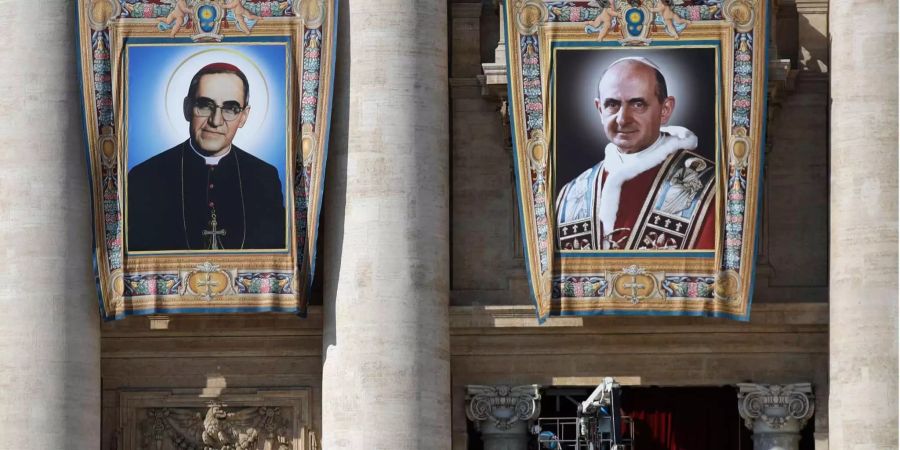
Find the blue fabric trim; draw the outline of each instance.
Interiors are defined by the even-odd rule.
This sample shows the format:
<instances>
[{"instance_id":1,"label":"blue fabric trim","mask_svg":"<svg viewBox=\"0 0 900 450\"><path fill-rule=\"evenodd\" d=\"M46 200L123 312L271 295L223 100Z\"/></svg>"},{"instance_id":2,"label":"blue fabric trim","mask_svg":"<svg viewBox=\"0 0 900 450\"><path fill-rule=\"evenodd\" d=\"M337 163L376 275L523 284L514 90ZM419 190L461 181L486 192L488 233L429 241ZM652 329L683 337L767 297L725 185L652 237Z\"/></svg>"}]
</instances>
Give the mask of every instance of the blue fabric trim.
<instances>
[{"instance_id":1,"label":"blue fabric trim","mask_svg":"<svg viewBox=\"0 0 900 450\"><path fill-rule=\"evenodd\" d=\"M599 309L590 311L563 311L559 312L559 316L635 316L686 317L702 317L723 318L745 322L749 320L749 315L745 316L725 313L717 311L670 311L648 310L621 310Z\"/></svg>"},{"instance_id":2,"label":"blue fabric trim","mask_svg":"<svg viewBox=\"0 0 900 450\"><path fill-rule=\"evenodd\" d=\"M143 316L159 314L214 314L237 313L257 313L261 312L284 313L297 313L300 311L296 308L264 307L234 307L230 308L161 308L134 310L126 310L126 312L118 314L113 318L106 320L120 320L126 317L133 316Z\"/></svg>"},{"instance_id":3,"label":"blue fabric trim","mask_svg":"<svg viewBox=\"0 0 900 450\"><path fill-rule=\"evenodd\" d=\"M225 36L220 43L223 44L243 42L253 43L266 42L290 43L290 36ZM174 43L197 44L189 37L178 37L174 38L166 37L129 37L124 39L126 44L130 42L144 44L170 44Z\"/></svg>"}]
</instances>

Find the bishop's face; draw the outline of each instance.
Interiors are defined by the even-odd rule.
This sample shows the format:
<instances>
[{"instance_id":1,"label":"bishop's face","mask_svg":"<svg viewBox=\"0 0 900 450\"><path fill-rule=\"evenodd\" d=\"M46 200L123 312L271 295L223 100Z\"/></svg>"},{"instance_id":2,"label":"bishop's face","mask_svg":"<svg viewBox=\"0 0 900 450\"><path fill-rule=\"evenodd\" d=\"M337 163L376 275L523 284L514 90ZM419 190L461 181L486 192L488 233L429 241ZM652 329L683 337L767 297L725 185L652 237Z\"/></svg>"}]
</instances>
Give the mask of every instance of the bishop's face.
<instances>
[{"instance_id":1,"label":"bishop's face","mask_svg":"<svg viewBox=\"0 0 900 450\"><path fill-rule=\"evenodd\" d=\"M200 78L196 92L193 99L193 106L190 124L190 135L194 143L200 148L196 149L205 153L210 156L221 154L230 149L233 140L239 128L243 127L249 114L250 106L244 104L245 94L242 80L236 75L231 73L216 73L204 75Z\"/></svg>"},{"instance_id":2,"label":"bishop's face","mask_svg":"<svg viewBox=\"0 0 900 450\"><path fill-rule=\"evenodd\" d=\"M660 135L660 126L667 123L674 109L675 99L670 96L661 101L657 98L657 84L655 72L651 67L641 63L630 61L624 61L612 66L603 77L599 86L599 97L595 101L595 105L599 110L605 133L611 142L626 154L640 152L654 143Z\"/></svg>"}]
</instances>

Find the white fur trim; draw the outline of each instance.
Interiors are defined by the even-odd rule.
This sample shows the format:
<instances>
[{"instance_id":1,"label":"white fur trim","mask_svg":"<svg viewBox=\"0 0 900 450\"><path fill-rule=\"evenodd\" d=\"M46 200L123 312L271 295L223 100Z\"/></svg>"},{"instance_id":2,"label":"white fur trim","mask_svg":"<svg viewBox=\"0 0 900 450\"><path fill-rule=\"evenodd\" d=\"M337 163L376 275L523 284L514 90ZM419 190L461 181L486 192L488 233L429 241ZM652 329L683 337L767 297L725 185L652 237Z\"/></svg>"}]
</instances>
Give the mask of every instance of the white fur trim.
<instances>
[{"instance_id":1,"label":"white fur trim","mask_svg":"<svg viewBox=\"0 0 900 450\"><path fill-rule=\"evenodd\" d=\"M631 154L622 154L614 144L608 144L605 150L604 169L608 174L600 190L596 221L602 224L602 233L609 234L615 226L623 183L660 164L670 155L680 149L694 150L697 146L697 136L686 128L677 126L670 126L660 128L661 134L657 141L649 147L637 153ZM609 243L598 232L598 236L604 249L609 248Z\"/></svg>"}]
</instances>

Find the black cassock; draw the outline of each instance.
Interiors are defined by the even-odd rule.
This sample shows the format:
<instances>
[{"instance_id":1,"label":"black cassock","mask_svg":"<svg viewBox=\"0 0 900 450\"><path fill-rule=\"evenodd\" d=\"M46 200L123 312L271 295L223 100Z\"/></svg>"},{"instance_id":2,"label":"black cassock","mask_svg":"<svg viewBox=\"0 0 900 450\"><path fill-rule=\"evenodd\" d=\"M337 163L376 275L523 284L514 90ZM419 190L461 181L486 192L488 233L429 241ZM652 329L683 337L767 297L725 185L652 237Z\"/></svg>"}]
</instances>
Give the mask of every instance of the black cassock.
<instances>
[{"instance_id":1,"label":"black cassock","mask_svg":"<svg viewBox=\"0 0 900 450\"><path fill-rule=\"evenodd\" d=\"M282 188L276 169L271 165L235 146L215 165L207 165L206 160L193 151L189 143L185 142L144 161L129 171L127 182L127 247L129 251L176 250L203 250L211 248L210 236L203 233L212 231L210 220L215 212L217 231L225 231L219 237L218 248L231 249L285 249L285 211Z\"/></svg>"}]
</instances>

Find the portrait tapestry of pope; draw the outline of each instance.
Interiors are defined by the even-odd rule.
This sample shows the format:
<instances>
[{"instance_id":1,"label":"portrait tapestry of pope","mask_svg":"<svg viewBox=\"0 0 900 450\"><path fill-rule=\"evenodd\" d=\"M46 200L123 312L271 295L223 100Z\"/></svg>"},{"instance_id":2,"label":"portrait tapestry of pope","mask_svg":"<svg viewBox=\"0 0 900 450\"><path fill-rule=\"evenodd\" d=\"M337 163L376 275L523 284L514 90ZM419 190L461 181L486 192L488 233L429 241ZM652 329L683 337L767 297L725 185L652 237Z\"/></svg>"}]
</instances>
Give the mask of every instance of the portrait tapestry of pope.
<instances>
[{"instance_id":1,"label":"portrait tapestry of pope","mask_svg":"<svg viewBox=\"0 0 900 450\"><path fill-rule=\"evenodd\" d=\"M663 70L651 59L641 56L629 56L613 60L599 75L593 101L595 126L601 127L608 143L603 150L603 158L563 185L558 191L556 203L556 229L557 245L560 250L706 250L715 249L716 231L715 184L716 163L700 147L697 135L688 128L670 123L678 103L670 93ZM714 146L713 141L702 145Z\"/></svg>"}]
</instances>

